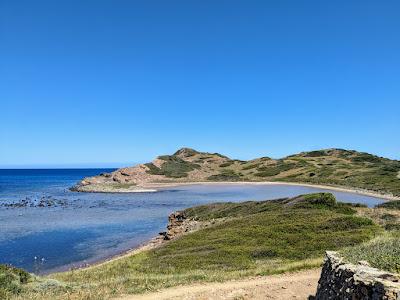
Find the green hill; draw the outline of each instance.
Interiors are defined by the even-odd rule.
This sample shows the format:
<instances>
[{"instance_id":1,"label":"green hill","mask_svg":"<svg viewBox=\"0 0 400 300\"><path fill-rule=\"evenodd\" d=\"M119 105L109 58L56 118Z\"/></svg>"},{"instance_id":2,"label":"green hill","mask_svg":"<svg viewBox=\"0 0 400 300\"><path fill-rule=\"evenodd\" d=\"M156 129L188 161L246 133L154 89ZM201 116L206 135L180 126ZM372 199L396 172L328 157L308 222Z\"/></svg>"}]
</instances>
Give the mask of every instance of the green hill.
<instances>
[{"instance_id":1,"label":"green hill","mask_svg":"<svg viewBox=\"0 0 400 300\"><path fill-rule=\"evenodd\" d=\"M132 189L133 190L159 183L225 181L233 182L248 181L277 181L331 185L362 189L396 196L400 196L400 161L392 160L361 152L339 149L329 149L307 152L291 155L281 159L275 159L264 157L248 161L235 160L217 153L200 152L184 147L172 155L164 155L157 158L152 162L132 167L120 169L110 174L103 174L90 178L86 178L74 188L79 191L92 191L115 192Z\"/></svg>"}]
</instances>

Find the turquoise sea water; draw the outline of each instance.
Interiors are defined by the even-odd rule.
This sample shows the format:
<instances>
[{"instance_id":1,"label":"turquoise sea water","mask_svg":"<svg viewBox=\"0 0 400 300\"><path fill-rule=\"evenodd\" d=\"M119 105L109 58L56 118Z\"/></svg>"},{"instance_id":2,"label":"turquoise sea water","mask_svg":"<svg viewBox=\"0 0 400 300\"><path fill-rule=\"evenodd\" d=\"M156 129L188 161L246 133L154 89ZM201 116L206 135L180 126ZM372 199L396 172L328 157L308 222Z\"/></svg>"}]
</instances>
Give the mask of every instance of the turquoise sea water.
<instances>
[{"instance_id":1,"label":"turquoise sea water","mask_svg":"<svg viewBox=\"0 0 400 300\"><path fill-rule=\"evenodd\" d=\"M211 202L226 201L263 200L294 196L301 194L327 190L300 186L278 185L245 185L241 184L227 185L196 185L168 188L155 193L106 194L102 193L82 193L72 192L67 189L84 177L111 171L112 169L55 169L50 170L0 170L0 263L8 263L36 273L47 273L98 261L136 247L165 229L168 215L173 211L192 206ZM380 203L382 199L350 193L332 191L340 201L365 203L370 206ZM7 207L3 204L18 202L27 198L31 201L40 201L40 199L51 199L64 204L48 207Z\"/></svg>"}]
</instances>

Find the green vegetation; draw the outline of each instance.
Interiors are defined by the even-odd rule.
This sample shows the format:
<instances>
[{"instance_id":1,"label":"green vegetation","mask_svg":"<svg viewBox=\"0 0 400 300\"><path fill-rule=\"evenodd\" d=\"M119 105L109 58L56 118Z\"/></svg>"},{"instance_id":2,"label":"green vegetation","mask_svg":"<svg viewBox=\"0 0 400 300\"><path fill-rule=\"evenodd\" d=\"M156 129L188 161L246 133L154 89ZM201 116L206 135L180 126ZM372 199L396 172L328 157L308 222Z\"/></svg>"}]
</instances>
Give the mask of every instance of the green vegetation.
<instances>
[{"instance_id":1,"label":"green vegetation","mask_svg":"<svg viewBox=\"0 0 400 300\"><path fill-rule=\"evenodd\" d=\"M369 262L371 266L393 272L400 273L400 232L396 232L388 233L371 241L346 249L341 252L347 260L353 263L357 263L359 261L364 260Z\"/></svg>"},{"instance_id":2,"label":"green vegetation","mask_svg":"<svg viewBox=\"0 0 400 300\"><path fill-rule=\"evenodd\" d=\"M272 181L305 183L325 185L330 185L367 190L400 197L400 161L385 158L366 153L340 149L327 149L308 152L304 152L279 159L273 159L266 157L245 161L231 159L218 153L199 152L189 148L183 148L171 155L160 156L161 164L146 163L148 174L165 176L166 177L146 178L144 180L152 183L163 182L172 182L191 181L195 182L214 181ZM144 182L139 172L128 173L129 182ZM106 182L112 180L108 174L96 179L92 190L96 190L95 185L101 186L98 180Z\"/></svg>"},{"instance_id":3,"label":"green vegetation","mask_svg":"<svg viewBox=\"0 0 400 300\"><path fill-rule=\"evenodd\" d=\"M384 228L386 229L384 230L391 231L400 231L400 224L396 223L387 223Z\"/></svg>"},{"instance_id":4,"label":"green vegetation","mask_svg":"<svg viewBox=\"0 0 400 300\"><path fill-rule=\"evenodd\" d=\"M324 156L326 154L325 151L321 150L319 151L313 151L307 152L303 155L306 157L317 157Z\"/></svg>"},{"instance_id":5,"label":"green vegetation","mask_svg":"<svg viewBox=\"0 0 400 300\"><path fill-rule=\"evenodd\" d=\"M177 285L209 281L220 281L251 276L271 274L320 266L325 250L339 250L351 263L366 259L372 266L395 272L400 272L400 212L384 208L369 208L362 205L337 202L331 193L316 193L281 199L266 201L250 201L239 203L216 203L189 208L184 211L187 217L202 223L204 228L166 243L161 247L134 255L124 257L108 263L86 269L55 274L40 280L18 279L23 277L14 272L13 279L6 282L14 282L18 288L1 288L0 293L18 299L109 299L121 294L134 294Z\"/></svg>"},{"instance_id":6,"label":"green vegetation","mask_svg":"<svg viewBox=\"0 0 400 300\"><path fill-rule=\"evenodd\" d=\"M131 187L136 186L136 183L114 183L110 186L114 189L129 189Z\"/></svg>"},{"instance_id":7,"label":"green vegetation","mask_svg":"<svg viewBox=\"0 0 400 300\"><path fill-rule=\"evenodd\" d=\"M231 170L227 169L229 170L223 170L218 174L216 175L212 175L207 178L207 180L212 181L227 181L225 182L234 181L240 181L241 179L241 178L240 174L236 173L235 171Z\"/></svg>"},{"instance_id":8,"label":"green vegetation","mask_svg":"<svg viewBox=\"0 0 400 300\"><path fill-rule=\"evenodd\" d=\"M322 209L348 215L354 215L357 211L353 208L362 207L366 207L365 205L348 203L337 202L334 196L329 193L318 193L303 195L293 198L264 201L252 201L237 203L232 203L228 202L224 203L217 203L185 209L185 212L188 217L196 220L203 221L231 217L242 217L268 211L275 211L284 207L290 207L294 209Z\"/></svg>"},{"instance_id":9,"label":"green vegetation","mask_svg":"<svg viewBox=\"0 0 400 300\"><path fill-rule=\"evenodd\" d=\"M230 161L223 163L218 166L224 168L232 165L233 163L234 165L234 161Z\"/></svg>"},{"instance_id":10,"label":"green vegetation","mask_svg":"<svg viewBox=\"0 0 400 300\"><path fill-rule=\"evenodd\" d=\"M258 163L254 164L249 164L243 167L242 170L249 170L254 169L258 167L259 167L260 164Z\"/></svg>"},{"instance_id":11,"label":"green vegetation","mask_svg":"<svg viewBox=\"0 0 400 300\"><path fill-rule=\"evenodd\" d=\"M296 165L296 163L287 162L283 161L278 161L276 165L272 166L260 166L256 169L260 173L256 173L255 176L264 177L269 177L277 175L281 173L282 172L287 171L294 168Z\"/></svg>"},{"instance_id":12,"label":"green vegetation","mask_svg":"<svg viewBox=\"0 0 400 300\"><path fill-rule=\"evenodd\" d=\"M369 219L355 215L357 209L351 205L337 203L331 194L322 193L268 201L252 201L241 203L217 203L185 209L186 216L201 221L206 227L165 244L161 247L132 256L129 256L95 267L52 275L49 280L62 283L38 292L37 287L26 290L20 299L28 298L33 299L107 299L122 293L141 293L175 285L207 281L219 281L257 275L264 275L319 266L326 249L334 250L357 245L368 240L381 233L382 229Z\"/></svg>"},{"instance_id":13,"label":"green vegetation","mask_svg":"<svg viewBox=\"0 0 400 300\"><path fill-rule=\"evenodd\" d=\"M184 273L188 269L195 269L212 271L225 270L225 272L249 270L262 265L264 260L274 259L287 262L321 257L326 249L336 249L349 245L353 245L369 239L378 231L378 227L369 219L354 216L335 212L334 204L328 203L325 208L322 201L315 204L315 208L304 209L295 205L291 205L291 201L281 200L271 204L259 202L255 203L249 202L244 205L253 212L249 215L246 210L233 203L214 205L212 207L213 214L204 210L198 214L191 210L190 215L206 220L212 220L218 210L221 217L229 218L222 223L193 233L150 253L146 268L151 268L153 272L168 274L172 272ZM273 273L273 270L266 267L260 272L264 274ZM302 200L296 199L296 203L309 202L303 198Z\"/></svg>"},{"instance_id":14,"label":"green vegetation","mask_svg":"<svg viewBox=\"0 0 400 300\"><path fill-rule=\"evenodd\" d=\"M366 163L364 162L376 163L380 163L382 159L383 158L381 158L377 156L362 152L361 152L356 155L351 157L351 159L353 162Z\"/></svg>"},{"instance_id":15,"label":"green vegetation","mask_svg":"<svg viewBox=\"0 0 400 300\"><path fill-rule=\"evenodd\" d=\"M13 295L17 295L21 293L23 286L27 284L31 277L29 273L21 269L6 265L0 265L0 299L7 299Z\"/></svg>"},{"instance_id":16,"label":"green vegetation","mask_svg":"<svg viewBox=\"0 0 400 300\"><path fill-rule=\"evenodd\" d=\"M262 180L296 182L303 183L335 185L347 187L358 188L384 193L389 193L400 197L400 161L388 159L365 153L340 149L328 149L301 153L277 160L267 160L257 159L242 165L241 167L235 166L231 168L236 172L240 171L250 180L257 181ZM254 168L258 171L254 173Z\"/></svg>"},{"instance_id":17,"label":"green vegetation","mask_svg":"<svg viewBox=\"0 0 400 300\"><path fill-rule=\"evenodd\" d=\"M400 231L400 211L389 208L382 207L378 205L375 209L365 208L357 208L358 213L359 215L367 217L371 219L375 222L380 225L388 231Z\"/></svg>"},{"instance_id":18,"label":"green vegetation","mask_svg":"<svg viewBox=\"0 0 400 300\"><path fill-rule=\"evenodd\" d=\"M390 205L391 202L386 202L372 209L371 208L359 207L355 208L358 215L368 217L387 231L385 232L375 239L356 246L347 248L342 251L342 254L351 262L356 263L361 260L365 260L369 262L371 266L393 272L400 272L400 211L396 209L391 209L397 205Z\"/></svg>"},{"instance_id":19,"label":"green vegetation","mask_svg":"<svg viewBox=\"0 0 400 300\"><path fill-rule=\"evenodd\" d=\"M400 200L398 201L391 201L385 202L381 204L380 204L376 206L382 208L393 209L400 210Z\"/></svg>"},{"instance_id":20,"label":"green vegetation","mask_svg":"<svg viewBox=\"0 0 400 300\"><path fill-rule=\"evenodd\" d=\"M167 177L176 178L187 177L187 173L193 170L200 168L200 165L186 161L179 157L175 155L170 156L166 155L167 156L161 156L157 158L165 161L160 168L151 163L144 164L149 168L148 173L154 175L163 175Z\"/></svg>"}]
</instances>

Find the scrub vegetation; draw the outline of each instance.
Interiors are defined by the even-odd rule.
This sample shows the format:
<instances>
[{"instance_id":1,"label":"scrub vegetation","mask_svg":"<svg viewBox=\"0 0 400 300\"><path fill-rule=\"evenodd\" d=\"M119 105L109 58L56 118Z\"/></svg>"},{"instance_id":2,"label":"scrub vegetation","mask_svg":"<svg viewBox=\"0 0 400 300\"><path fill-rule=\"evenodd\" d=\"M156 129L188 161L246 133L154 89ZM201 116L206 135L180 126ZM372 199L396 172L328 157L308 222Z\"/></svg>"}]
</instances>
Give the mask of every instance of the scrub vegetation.
<instances>
[{"instance_id":1,"label":"scrub vegetation","mask_svg":"<svg viewBox=\"0 0 400 300\"><path fill-rule=\"evenodd\" d=\"M365 243L350 248L343 251L342 252L345 258L349 261L356 264L359 261L368 261L371 266L389 271L396 273L400 273L400 232L398 228L396 231L392 231L391 233L387 233L382 236Z\"/></svg>"},{"instance_id":2,"label":"scrub vegetation","mask_svg":"<svg viewBox=\"0 0 400 300\"><path fill-rule=\"evenodd\" d=\"M329 185L363 189L381 193L385 193L400 197L400 161L380 157L366 153L341 149L329 149L300 153L280 159L273 159L265 157L248 161L233 160L223 155L200 152L192 149L184 148L169 156L159 156L165 163L159 168L151 163L146 164L149 174L163 175L169 178L178 178L187 181L280 181ZM196 170L195 175L191 176L192 170Z\"/></svg>"},{"instance_id":3,"label":"scrub vegetation","mask_svg":"<svg viewBox=\"0 0 400 300\"><path fill-rule=\"evenodd\" d=\"M368 208L336 202L334 196L328 193L319 193L289 198L267 201L251 201L240 203L217 203L185 209L184 213L190 219L207 224L204 228L187 234L177 239L168 242L157 248L121 258L98 266L56 274L43 278L35 279L21 287L21 291L14 294L13 299L108 299L120 294L134 294L182 284L210 281L221 281L258 275L265 275L320 266L325 251L345 249L359 245L381 235L384 230L369 217L360 215L357 211ZM47 281L47 288L42 287L46 285L38 280Z\"/></svg>"},{"instance_id":4,"label":"scrub vegetation","mask_svg":"<svg viewBox=\"0 0 400 300\"><path fill-rule=\"evenodd\" d=\"M31 275L27 272L21 269L6 265L0 265L0 299L6 299L14 295L17 295L21 293L24 285L26 285L31 278Z\"/></svg>"},{"instance_id":5,"label":"scrub vegetation","mask_svg":"<svg viewBox=\"0 0 400 300\"><path fill-rule=\"evenodd\" d=\"M151 163L145 164L149 169L148 173L155 175L163 175L167 177L176 178L186 177L188 172L192 171L196 169L200 168L200 165L194 163L188 162L177 156L174 155L170 156L161 156L158 158L164 161L160 168Z\"/></svg>"},{"instance_id":6,"label":"scrub vegetation","mask_svg":"<svg viewBox=\"0 0 400 300\"><path fill-rule=\"evenodd\" d=\"M385 202L379 205L378 206L378 207L390 209L400 210L400 201L392 201L388 202Z\"/></svg>"},{"instance_id":7,"label":"scrub vegetation","mask_svg":"<svg viewBox=\"0 0 400 300\"><path fill-rule=\"evenodd\" d=\"M258 178L258 180L295 182L304 183L333 185L346 187L357 188L374 191L380 193L386 193L400 196L400 179L398 176L400 169L400 161L388 159L365 153L340 149L328 149L319 151L305 152L287 157L282 159L265 161L255 160L241 166L244 173L250 181ZM248 171L255 172L249 175Z\"/></svg>"},{"instance_id":8,"label":"scrub vegetation","mask_svg":"<svg viewBox=\"0 0 400 300\"><path fill-rule=\"evenodd\" d=\"M235 160L218 153L201 152L188 148L183 148L171 155L159 156L155 161L141 165L117 170L109 174L84 179L74 189L78 191L102 192L110 185L117 183L124 183L137 184L137 189L145 188L146 184L192 182L250 182L271 181L303 183L336 186L353 189L360 189L372 192L400 197L400 161L385 158L366 153L341 149L327 149L300 153L279 159L272 159L268 157L263 157L247 161Z\"/></svg>"}]
</instances>

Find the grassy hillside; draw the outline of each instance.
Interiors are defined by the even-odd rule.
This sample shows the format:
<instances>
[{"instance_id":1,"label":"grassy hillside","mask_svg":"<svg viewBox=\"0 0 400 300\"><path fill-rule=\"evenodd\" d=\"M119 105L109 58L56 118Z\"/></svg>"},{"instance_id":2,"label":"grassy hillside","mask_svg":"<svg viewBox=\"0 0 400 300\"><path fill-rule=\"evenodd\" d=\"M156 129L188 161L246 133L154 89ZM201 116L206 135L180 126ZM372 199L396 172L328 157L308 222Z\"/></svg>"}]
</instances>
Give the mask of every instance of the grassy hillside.
<instances>
[{"instance_id":1,"label":"grassy hillside","mask_svg":"<svg viewBox=\"0 0 400 300\"><path fill-rule=\"evenodd\" d=\"M217 153L198 152L192 149L184 148L171 155L160 156L152 162L134 167L121 169L112 173L85 179L80 185L81 191L108 191L103 187L123 185L135 187L144 186L150 183L181 182L230 181L276 181L334 185L362 189L389 194L400 197L400 161L388 159L365 153L340 149L329 149L296 154L280 159L273 159L264 157L248 161L234 160Z\"/></svg>"},{"instance_id":2,"label":"grassy hillside","mask_svg":"<svg viewBox=\"0 0 400 300\"><path fill-rule=\"evenodd\" d=\"M21 269L8 266L4 265L0 265L0 299L5 299L12 296L12 295L16 295L22 292L24 284L25 286L31 278L31 275L25 271Z\"/></svg>"},{"instance_id":3,"label":"grassy hillside","mask_svg":"<svg viewBox=\"0 0 400 300\"><path fill-rule=\"evenodd\" d=\"M399 201L395 201L385 202L379 205L378 207L390 209L400 210L400 199Z\"/></svg>"},{"instance_id":4,"label":"grassy hillside","mask_svg":"<svg viewBox=\"0 0 400 300\"><path fill-rule=\"evenodd\" d=\"M368 261L371 266L381 269L387 270L396 273L400 273L400 226L396 231L392 231L365 243L343 250L342 253L347 260L355 264L359 261Z\"/></svg>"},{"instance_id":5,"label":"grassy hillside","mask_svg":"<svg viewBox=\"0 0 400 300\"><path fill-rule=\"evenodd\" d=\"M45 279L53 283L45 288L37 288L34 283L28 284L16 297L22 299L106 299L122 293L138 293L181 284L206 281L220 281L248 276L269 274L320 266L325 249L333 250L358 245L380 234L383 230L370 219L356 215L356 206L337 203L333 195L324 193L300 196L296 198L267 201L236 203L219 203L196 207L185 210L187 217L207 224L206 228L190 233L178 239L168 242L161 247L132 256L122 258L109 263L87 269L56 274Z\"/></svg>"},{"instance_id":6,"label":"grassy hillside","mask_svg":"<svg viewBox=\"0 0 400 300\"><path fill-rule=\"evenodd\" d=\"M399 161L378 157L370 154L339 149L328 149L318 151L306 152L286 157L278 160L266 158L261 158L246 162L231 161L233 163L221 169L219 174L208 177L210 181L219 180L225 180L225 174L230 174L228 178L236 178L237 181L281 181L320 184L327 184L358 188L400 196L400 180L399 176L400 168L400 163Z\"/></svg>"}]
</instances>

